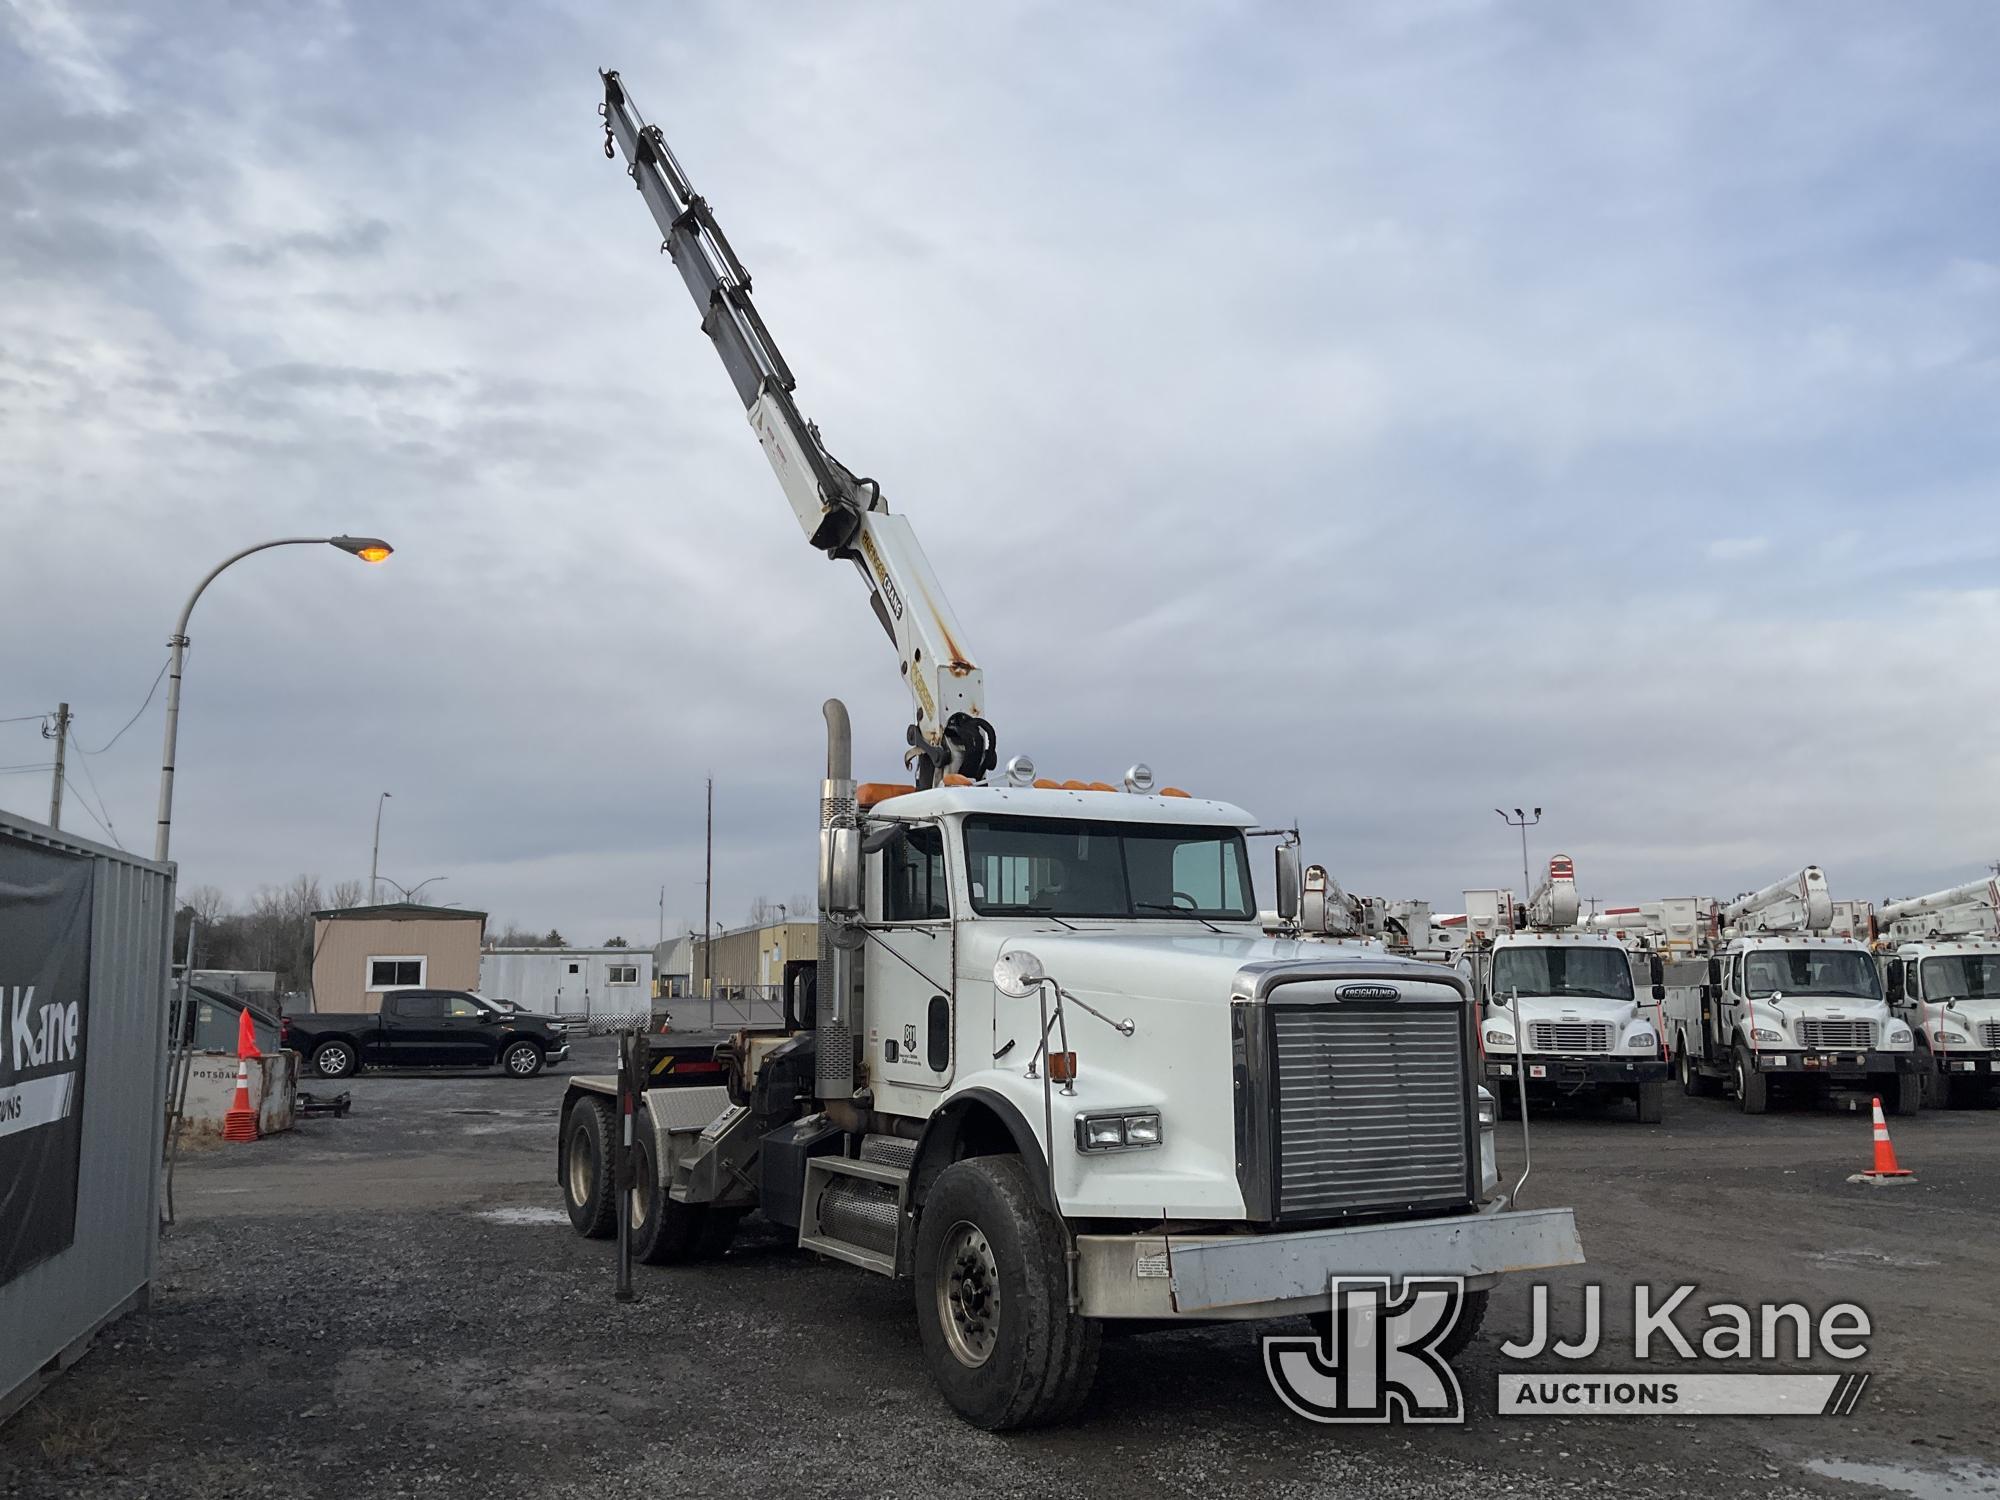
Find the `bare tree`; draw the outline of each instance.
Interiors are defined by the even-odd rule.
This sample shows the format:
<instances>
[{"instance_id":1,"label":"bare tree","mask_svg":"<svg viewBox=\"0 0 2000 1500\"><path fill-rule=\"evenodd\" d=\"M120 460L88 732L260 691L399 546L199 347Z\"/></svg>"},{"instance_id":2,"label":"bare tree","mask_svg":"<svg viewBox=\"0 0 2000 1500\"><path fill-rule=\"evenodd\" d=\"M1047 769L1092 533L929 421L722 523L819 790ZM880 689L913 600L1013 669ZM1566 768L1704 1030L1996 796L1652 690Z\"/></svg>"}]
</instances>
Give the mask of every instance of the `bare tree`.
<instances>
[{"instance_id":1,"label":"bare tree","mask_svg":"<svg viewBox=\"0 0 2000 1500\"><path fill-rule=\"evenodd\" d=\"M338 910L349 910L363 905L365 901L365 882L357 879L349 879L334 883L327 901L327 908Z\"/></svg>"},{"instance_id":2,"label":"bare tree","mask_svg":"<svg viewBox=\"0 0 2000 1500\"><path fill-rule=\"evenodd\" d=\"M182 906L192 911L196 919L204 929L213 929L230 913L230 904L227 897L218 887L206 884L194 887L186 892Z\"/></svg>"}]
</instances>

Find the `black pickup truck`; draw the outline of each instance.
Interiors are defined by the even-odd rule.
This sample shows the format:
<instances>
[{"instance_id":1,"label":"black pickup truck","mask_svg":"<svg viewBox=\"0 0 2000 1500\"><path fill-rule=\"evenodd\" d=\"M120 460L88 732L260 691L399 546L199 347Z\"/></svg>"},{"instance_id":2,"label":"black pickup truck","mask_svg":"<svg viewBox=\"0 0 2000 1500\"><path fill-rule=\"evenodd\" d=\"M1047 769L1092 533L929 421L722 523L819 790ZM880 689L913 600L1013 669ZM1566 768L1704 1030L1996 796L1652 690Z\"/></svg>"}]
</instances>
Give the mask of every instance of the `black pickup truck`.
<instances>
[{"instance_id":1,"label":"black pickup truck","mask_svg":"<svg viewBox=\"0 0 2000 1500\"><path fill-rule=\"evenodd\" d=\"M308 1013L285 1017L282 1044L301 1055L323 1078L345 1078L364 1066L469 1068L497 1065L512 1077L531 1078L547 1063L560 1062L568 1055L568 1034L557 1019L501 1006L468 991L410 988L385 993L380 1013Z\"/></svg>"}]
</instances>

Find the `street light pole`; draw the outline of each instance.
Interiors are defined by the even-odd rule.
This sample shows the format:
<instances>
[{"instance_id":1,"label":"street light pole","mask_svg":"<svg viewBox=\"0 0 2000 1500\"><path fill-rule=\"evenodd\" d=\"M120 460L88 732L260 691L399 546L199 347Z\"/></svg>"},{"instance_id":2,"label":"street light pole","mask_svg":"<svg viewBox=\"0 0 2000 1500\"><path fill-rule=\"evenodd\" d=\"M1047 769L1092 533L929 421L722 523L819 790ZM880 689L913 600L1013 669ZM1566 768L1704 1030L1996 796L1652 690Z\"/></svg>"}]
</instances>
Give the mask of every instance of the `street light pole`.
<instances>
[{"instance_id":1,"label":"street light pole","mask_svg":"<svg viewBox=\"0 0 2000 1500\"><path fill-rule=\"evenodd\" d=\"M379 883L378 878L380 833L384 802L392 796L390 792L384 791L379 794L371 856L371 870L369 888L369 900L371 905L378 902Z\"/></svg>"},{"instance_id":2,"label":"street light pole","mask_svg":"<svg viewBox=\"0 0 2000 1500\"><path fill-rule=\"evenodd\" d=\"M289 545L331 545L373 564L385 560L394 550L379 538L343 536L283 538L256 544L226 558L201 579L181 611L169 642L171 650L154 859L163 863L168 859L179 710L185 650L189 643L187 632L192 611L207 586L228 567L258 552Z\"/></svg>"},{"instance_id":3,"label":"street light pole","mask_svg":"<svg viewBox=\"0 0 2000 1500\"><path fill-rule=\"evenodd\" d=\"M397 889L405 902L414 902L417 895L425 886L450 878L442 875L427 878L408 888L387 875L379 878Z\"/></svg>"},{"instance_id":4,"label":"street light pole","mask_svg":"<svg viewBox=\"0 0 2000 1500\"><path fill-rule=\"evenodd\" d=\"M1538 825L1542 818L1542 810L1539 806L1532 809L1532 815L1526 814L1517 806L1511 817L1504 809L1494 809L1510 827L1520 828L1523 866L1523 882L1521 900L1524 904L1532 899L1526 832L1527 828Z\"/></svg>"}]
</instances>

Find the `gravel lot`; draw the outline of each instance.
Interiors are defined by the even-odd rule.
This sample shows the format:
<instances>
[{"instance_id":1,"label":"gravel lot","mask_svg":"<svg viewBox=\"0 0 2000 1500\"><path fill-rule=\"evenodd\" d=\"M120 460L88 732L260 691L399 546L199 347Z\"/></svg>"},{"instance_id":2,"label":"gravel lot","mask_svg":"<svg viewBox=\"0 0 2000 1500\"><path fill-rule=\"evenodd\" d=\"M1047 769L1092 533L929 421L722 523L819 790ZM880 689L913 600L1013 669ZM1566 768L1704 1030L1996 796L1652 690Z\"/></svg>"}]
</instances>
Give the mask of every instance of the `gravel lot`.
<instances>
[{"instance_id":1,"label":"gravel lot","mask_svg":"<svg viewBox=\"0 0 2000 1500\"><path fill-rule=\"evenodd\" d=\"M1075 1430L1001 1437L964 1427L923 1376L907 1289L800 1253L753 1217L721 1264L679 1272L640 1267L640 1302L614 1304L610 1247L571 1235L553 1178L553 1132L565 1071L523 1083L488 1074L368 1074L353 1082L354 1115L185 1160L152 1311L126 1321L0 1437L0 1494L11 1496L601 1496L621 1481L654 1493L778 1495L1208 1494L1537 1495L1864 1495L1854 1479L1940 1500L2000 1492L2000 1402L1985 1351L2000 1347L2000 1112L1931 1113L1893 1123L1897 1148L1920 1182L1888 1191L1847 1185L1869 1151L1866 1118L1822 1112L1745 1120L1725 1105L1670 1096L1664 1125L1642 1128L1622 1114L1538 1123L1529 1203L1575 1205L1591 1266L1549 1278L1561 1321L1575 1323L1582 1282L1602 1282L1614 1350L1593 1364L1629 1370L1630 1285L1700 1282L1697 1300L1860 1301L1875 1317L1868 1396L1849 1419L1499 1419L1493 1412L1498 1340L1527 1332L1529 1288L1517 1280L1496 1296L1488 1334L1461 1363L1471 1414L1464 1428L1318 1428L1283 1412L1265 1381L1253 1334L1223 1327L1108 1340L1094 1409ZM609 1044L579 1047L576 1071L608 1070Z\"/></svg>"}]
</instances>

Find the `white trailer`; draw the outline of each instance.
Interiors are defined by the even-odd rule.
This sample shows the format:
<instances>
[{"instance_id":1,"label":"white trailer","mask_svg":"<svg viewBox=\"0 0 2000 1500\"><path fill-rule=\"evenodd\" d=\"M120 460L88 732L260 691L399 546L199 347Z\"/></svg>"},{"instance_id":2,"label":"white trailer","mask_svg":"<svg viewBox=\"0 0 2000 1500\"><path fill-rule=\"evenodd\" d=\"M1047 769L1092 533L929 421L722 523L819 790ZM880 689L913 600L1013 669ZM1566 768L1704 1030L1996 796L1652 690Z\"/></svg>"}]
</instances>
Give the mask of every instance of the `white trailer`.
<instances>
[{"instance_id":1,"label":"white trailer","mask_svg":"<svg viewBox=\"0 0 2000 1500\"><path fill-rule=\"evenodd\" d=\"M581 1022L594 1034L643 1027L650 1021L654 957L649 949L626 947L556 949L497 948L481 955L479 991L486 996L507 1000L536 1013Z\"/></svg>"},{"instance_id":2,"label":"white trailer","mask_svg":"<svg viewBox=\"0 0 2000 1500\"><path fill-rule=\"evenodd\" d=\"M1812 865L1730 903L1711 903L1691 954L1700 964L1675 963L1664 1003L1668 1045L1684 1092L1697 1097L1732 1091L1743 1113L1764 1114L1776 1094L1823 1098L1841 1091L1874 1093L1893 1112L1910 1115L1921 1106L1922 1085L1911 1026L1891 1012L1867 944L1850 936L1834 935L1836 908L1820 868ZM1642 913L1620 917L1676 958L1685 950L1665 947L1665 933L1646 933Z\"/></svg>"},{"instance_id":3,"label":"white trailer","mask_svg":"<svg viewBox=\"0 0 2000 1500\"><path fill-rule=\"evenodd\" d=\"M1927 1103L1948 1107L1985 1103L2000 1085L2000 880L1988 877L1924 896L1886 903L1874 913L1875 945L1892 1011L1914 1029Z\"/></svg>"},{"instance_id":4,"label":"white trailer","mask_svg":"<svg viewBox=\"0 0 2000 1500\"><path fill-rule=\"evenodd\" d=\"M1463 1312L1431 1347L1447 1359L1474 1336L1501 1273L1582 1260L1569 1209L1520 1210L1500 1187L1490 1105L1477 1089L1474 1015L1462 980L1443 966L1263 933L1246 843L1255 821L1237 806L1155 786L1144 766L1111 783L1043 779L1019 756L999 771L980 670L906 519L890 514L880 485L837 462L792 400L793 380L751 298L749 277L666 143L612 73L603 76L606 154L622 152L798 522L813 547L856 568L897 652L914 719L893 752L914 784L856 784L847 709L827 701L827 765L820 796L820 956L788 994L785 1027L741 1032L712 1059L665 1052L631 1126L642 1165L627 1221L640 1258L662 1264L714 1255L751 1208L794 1233L801 1248L910 1283L924 1360L946 1400L976 1426L1004 1429L1069 1420L1089 1397L1105 1321L1211 1322L1311 1315L1330 1322L1333 1276L1433 1274L1464 1277ZM612 1081L577 1079L563 1102L557 1174L579 1233L606 1234L620 1211L608 1185ZM1302 882L1295 849L1280 847L1274 908L1295 935ZM1032 550L1003 560L1031 588ZM691 1065L724 1070L671 1087Z\"/></svg>"},{"instance_id":5,"label":"white trailer","mask_svg":"<svg viewBox=\"0 0 2000 1500\"><path fill-rule=\"evenodd\" d=\"M1465 945L1457 961L1482 1007L1481 1034L1487 1085L1504 1101L1524 1098L1547 1104L1556 1099L1630 1098L1640 1123L1658 1123L1667 1071L1660 1011L1665 992L1654 972L1649 996L1642 998L1635 984L1633 956L1619 939L1606 933L1574 930L1580 906L1571 859L1561 854L1551 858L1548 877L1526 906L1517 906L1509 892L1491 889L1465 891Z\"/></svg>"}]
</instances>

